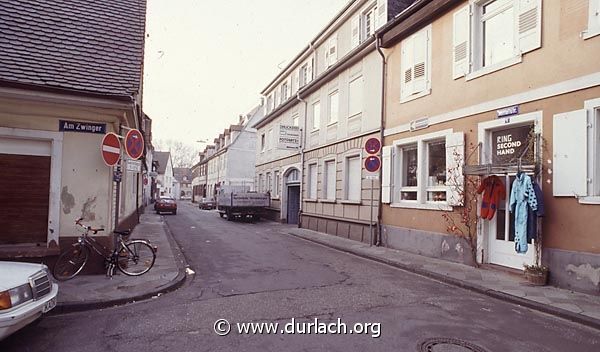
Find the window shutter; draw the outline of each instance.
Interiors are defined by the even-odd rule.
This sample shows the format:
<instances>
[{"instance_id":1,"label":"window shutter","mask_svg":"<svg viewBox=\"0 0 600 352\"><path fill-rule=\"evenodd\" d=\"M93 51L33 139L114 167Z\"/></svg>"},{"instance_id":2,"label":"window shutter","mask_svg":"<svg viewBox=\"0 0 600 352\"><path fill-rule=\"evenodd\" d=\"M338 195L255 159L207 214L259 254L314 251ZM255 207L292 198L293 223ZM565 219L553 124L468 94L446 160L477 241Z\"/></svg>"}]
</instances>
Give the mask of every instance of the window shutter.
<instances>
[{"instance_id":1,"label":"window shutter","mask_svg":"<svg viewBox=\"0 0 600 352\"><path fill-rule=\"evenodd\" d=\"M307 63L307 76L306 83L308 83L312 81L313 77L313 60L311 57Z\"/></svg>"},{"instance_id":2,"label":"window shutter","mask_svg":"<svg viewBox=\"0 0 600 352\"><path fill-rule=\"evenodd\" d=\"M287 98L289 99L292 95L292 80L291 78L286 81L287 83Z\"/></svg>"},{"instance_id":3,"label":"window shutter","mask_svg":"<svg viewBox=\"0 0 600 352\"><path fill-rule=\"evenodd\" d=\"M600 0L589 0L589 11L588 30L598 29L600 26Z\"/></svg>"},{"instance_id":4,"label":"window shutter","mask_svg":"<svg viewBox=\"0 0 600 352\"><path fill-rule=\"evenodd\" d=\"M464 132L457 132L446 135L446 173L447 201L450 206L463 206L464 202L464 190L465 192L463 169L465 155L464 140Z\"/></svg>"},{"instance_id":5,"label":"window shutter","mask_svg":"<svg viewBox=\"0 0 600 352\"><path fill-rule=\"evenodd\" d=\"M375 16L375 30L376 30L381 27L387 23L387 0L377 0L377 6Z\"/></svg>"},{"instance_id":6,"label":"window shutter","mask_svg":"<svg viewBox=\"0 0 600 352\"><path fill-rule=\"evenodd\" d=\"M401 70L402 74L401 81L401 97L406 97L413 94L413 61L414 57L413 50L413 41L414 37L410 37L402 42L401 49Z\"/></svg>"},{"instance_id":7,"label":"window shutter","mask_svg":"<svg viewBox=\"0 0 600 352\"><path fill-rule=\"evenodd\" d=\"M351 19L351 48L353 48L357 47L360 43L360 15L357 15Z\"/></svg>"},{"instance_id":8,"label":"window shutter","mask_svg":"<svg viewBox=\"0 0 600 352\"><path fill-rule=\"evenodd\" d=\"M391 181L393 177L392 166L392 152L393 146L384 146L382 149L382 203L389 204L391 201L391 192L392 188L391 185Z\"/></svg>"},{"instance_id":9,"label":"window shutter","mask_svg":"<svg viewBox=\"0 0 600 352\"><path fill-rule=\"evenodd\" d=\"M584 109L554 115L553 124L553 196L587 196L587 113Z\"/></svg>"},{"instance_id":10,"label":"window shutter","mask_svg":"<svg viewBox=\"0 0 600 352\"><path fill-rule=\"evenodd\" d=\"M456 79L462 77L469 72L470 64L470 7L468 4L453 14L453 20L453 79Z\"/></svg>"},{"instance_id":11,"label":"window shutter","mask_svg":"<svg viewBox=\"0 0 600 352\"><path fill-rule=\"evenodd\" d=\"M334 64L337 60L337 34L329 38L327 47L326 58L327 65L328 67Z\"/></svg>"},{"instance_id":12,"label":"window shutter","mask_svg":"<svg viewBox=\"0 0 600 352\"><path fill-rule=\"evenodd\" d=\"M292 78L293 85L292 90L293 92L297 92L298 91L300 87L299 82L299 72L298 70L294 70Z\"/></svg>"},{"instance_id":13,"label":"window shutter","mask_svg":"<svg viewBox=\"0 0 600 352\"><path fill-rule=\"evenodd\" d=\"M516 11L517 17L515 21L517 25L517 30L519 41L519 49L521 53L525 53L541 47L541 15L542 7L541 9L542 1L540 0L518 0L518 11Z\"/></svg>"},{"instance_id":14,"label":"window shutter","mask_svg":"<svg viewBox=\"0 0 600 352\"><path fill-rule=\"evenodd\" d=\"M414 59L412 63L413 87L412 94L418 93L424 91L427 87L428 74L427 70L428 66L427 58L428 50L429 30L422 30L414 36L412 43Z\"/></svg>"}]
</instances>

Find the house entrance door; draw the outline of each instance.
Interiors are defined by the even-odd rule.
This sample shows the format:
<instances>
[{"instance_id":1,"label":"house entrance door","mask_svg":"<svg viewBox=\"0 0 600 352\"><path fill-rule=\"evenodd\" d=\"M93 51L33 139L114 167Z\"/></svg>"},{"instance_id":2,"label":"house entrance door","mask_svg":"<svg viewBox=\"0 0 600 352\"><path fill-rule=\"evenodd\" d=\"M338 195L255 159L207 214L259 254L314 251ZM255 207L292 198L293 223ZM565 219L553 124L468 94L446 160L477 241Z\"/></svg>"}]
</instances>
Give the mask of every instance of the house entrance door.
<instances>
[{"instance_id":1,"label":"house entrance door","mask_svg":"<svg viewBox=\"0 0 600 352\"><path fill-rule=\"evenodd\" d=\"M299 220L300 193L300 186L298 185L296 186L288 186L287 222L289 224L298 224Z\"/></svg>"}]
</instances>

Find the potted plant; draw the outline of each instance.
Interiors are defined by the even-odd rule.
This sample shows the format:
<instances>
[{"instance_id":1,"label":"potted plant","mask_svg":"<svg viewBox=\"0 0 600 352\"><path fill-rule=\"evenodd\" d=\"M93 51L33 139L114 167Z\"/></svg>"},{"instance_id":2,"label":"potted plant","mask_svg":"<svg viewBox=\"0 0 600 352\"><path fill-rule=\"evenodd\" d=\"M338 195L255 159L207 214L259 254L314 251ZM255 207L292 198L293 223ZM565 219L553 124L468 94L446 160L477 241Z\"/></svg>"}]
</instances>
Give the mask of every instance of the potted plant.
<instances>
[{"instance_id":1,"label":"potted plant","mask_svg":"<svg viewBox=\"0 0 600 352\"><path fill-rule=\"evenodd\" d=\"M546 285L548 281L548 277L549 269L548 267L542 265L536 264L529 265L525 264L524 267L524 275L527 280L534 285L538 286L542 286Z\"/></svg>"}]
</instances>

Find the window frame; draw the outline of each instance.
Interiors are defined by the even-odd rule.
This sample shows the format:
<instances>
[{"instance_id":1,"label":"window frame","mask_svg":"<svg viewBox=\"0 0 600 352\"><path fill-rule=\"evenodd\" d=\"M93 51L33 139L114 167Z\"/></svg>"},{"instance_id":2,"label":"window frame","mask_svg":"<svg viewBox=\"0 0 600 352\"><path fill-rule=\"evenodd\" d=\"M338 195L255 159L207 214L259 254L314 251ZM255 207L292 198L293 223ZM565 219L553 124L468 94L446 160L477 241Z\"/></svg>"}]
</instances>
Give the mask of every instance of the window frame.
<instances>
[{"instance_id":1,"label":"window frame","mask_svg":"<svg viewBox=\"0 0 600 352\"><path fill-rule=\"evenodd\" d=\"M261 133L261 141L260 139L261 145L261 153L265 152L266 142L266 135L263 131L263 133Z\"/></svg>"},{"instance_id":2,"label":"window frame","mask_svg":"<svg viewBox=\"0 0 600 352\"><path fill-rule=\"evenodd\" d=\"M348 119L361 115L363 111L364 105L364 78L362 74L358 74L350 79L348 85ZM356 82L360 85L358 86L360 94L360 99L356 99L352 94L352 85ZM354 112L352 109L352 101L357 101L360 100L359 106L360 108L358 112Z\"/></svg>"},{"instance_id":3,"label":"window frame","mask_svg":"<svg viewBox=\"0 0 600 352\"><path fill-rule=\"evenodd\" d=\"M337 162L335 157L328 157L323 160L323 166L322 164L323 169L322 176L322 185L321 189L322 195L321 201L326 202L335 202L337 197L336 193L337 187L336 188L337 178ZM328 170L329 172L327 165L332 162L333 168L334 181L333 186L334 186L333 191L333 197L329 197L328 193L330 190L328 186L328 179L329 175Z\"/></svg>"},{"instance_id":4,"label":"window frame","mask_svg":"<svg viewBox=\"0 0 600 352\"><path fill-rule=\"evenodd\" d=\"M318 161L312 161L307 164L307 196L305 201L317 201L318 197ZM313 166L315 174L313 178L312 171ZM314 187L314 195L313 192L313 185Z\"/></svg>"},{"instance_id":5,"label":"window frame","mask_svg":"<svg viewBox=\"0 0 600 352\"><path fill-rule=\"evenodd\" d=\"M343 180L343 198L342 203L357 204L361 204L362 200L362 151L350 151L344 155ZM358 159L358 165L360 169L359 176L359 183L360 189L358 195L358 199L350 199L350 193L349 195L350 185L350 160L356 158Z\"/></svg>"},{"instance_id":6,"label":"window frame","mask_svg":"<svg viewBox=\"0 0 600 352\"><path fill-rule=\"evenodd\" d=\"M339 102L340 95L338 89L336 89L329 93L328 98L328 126L333 125L338 123L340 115ZM336 97L335 108L335 119L333 119L333 111L332 109L334 106L332 98L335 96Z\"/></svg>"},{"instance_id":7,"label":"window frame","mask_svg":"<svg viewBox=\"0 0 600 352\"><path fill-rule=\"evenodd\" d=\"M593 99L584 101L584 109L586 110L588 119L587 123L589 127L587 131L588 135L587 150L587 168L588 180L591 179L591 182L588 181L588 190L586 196L578 198L579 203L586 204L600 204L600 158L598 157L600 154L600 98Z\"/></svg>"},{"instance_id":8,"label":"window frame","mask_svg":"<svg viewBox=\"0 0 600 352\"><path fill-rule=\"evenodd\" d=\"M396 208L403 208L424 209L446 211L450 211L454 208L448 204L449 192L449 185L433 187L427 186L427 176L429 176L429 144L442 141L446 142L445 138L453 133L453 129L447 129L441 131L400 139L393 141L393 146L395 151L392 163L394 171L392 173L392 194L390 200L390 206ZM403 166L402 153L402 148L417 145L417 186L402 186L402 170ZM442 192L444 190L446 194L446 201L427 201L428 192ZM401 200L401 194L402 191L417 192L416 200Z\"/></svg>"},{"instance_id":9,"label":"window frame","mask_svg":"<svg viewBox=\"0 0 600 352\"><path fill-rule=\"evenodd\" d=\"M316 101L312 103L311 114L311 123L312 121L311 128L311 132L317 131L320 129L321 121L321 117L320 100L316 100ZM319 114L317 119L315 119L316 115L315 114L315 107L318 106L318 110Z\"/></svg>"},{"instance_id":10,"label":"window frame","mask_svg":"<svg viewBox=\"0 0 600 352\"><path fill-rule=\"evenodd\" d=\"M596 12L600 12L600 0L589 0L588 7L588 19L587 28L582 33L582 38L585 40L596 36L600 34L600 18L596 18L596 24L593 20L594 9ZM600 15L595 15L600 17Z\"/></svg>"},{"instance_id":11,"label":"window frame","mask_svg":"<svg viewBox=\"0 0 600 352\"><path fill-rule=\"evenodd\" d=\"M275 199L279 199L280 195L280 190L281 174L280 170L274 170L273 173L273 187L274 189L272 193L272 198Z\"/></svg>"}]
</instances>

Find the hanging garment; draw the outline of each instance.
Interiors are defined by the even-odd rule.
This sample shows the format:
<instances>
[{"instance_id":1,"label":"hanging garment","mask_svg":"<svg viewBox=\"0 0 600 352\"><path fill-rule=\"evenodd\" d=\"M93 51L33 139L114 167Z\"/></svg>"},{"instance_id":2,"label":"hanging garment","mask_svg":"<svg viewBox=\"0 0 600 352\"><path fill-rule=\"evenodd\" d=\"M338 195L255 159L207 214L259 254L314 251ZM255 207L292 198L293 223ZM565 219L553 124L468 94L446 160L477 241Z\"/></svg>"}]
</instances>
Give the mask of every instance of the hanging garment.
<instances>
[{"instance_id":1,"label":"hanging garment","mask_svg":"<svg viewBox=\"0 0 600 352\"><path fill-rule=\"evenodd\" d=\"M533 210L533 208L528 204L528 209L527 232L527 240L537 240L537 231L538 217L544 217L544 208L543 195L540 187L536 181L532 181L532 185L537 203L537 210Z\"/></svg>"},{"instance_id":2,"label":"hanging garment","mask_svg":"<svg viewBox=\"0 0 600 352\"><path fill-rule=\"evenodd\" d=\"M506 196L505 185L499 177L494 175L485 178L477 190L477 193L480 194L483 192L483 198L481 204L481 218L490 220L493 218L501 200L504 200Z\"/></svg>"},{"instance_id":3,"label":"hanging garment","mask_svg":"<svg viewBox=\"0 0 600 352\"><path fill-rule=\"evenodd\" d=\"M512 185L510 200L510 211L514 213L515 223L515 249L517 253L526 253L528 249L527 236L528 203L533 210L537 210L537 202L531 180L529 176L523 173L518 173Z\"/></svg>"}]
</instances>

